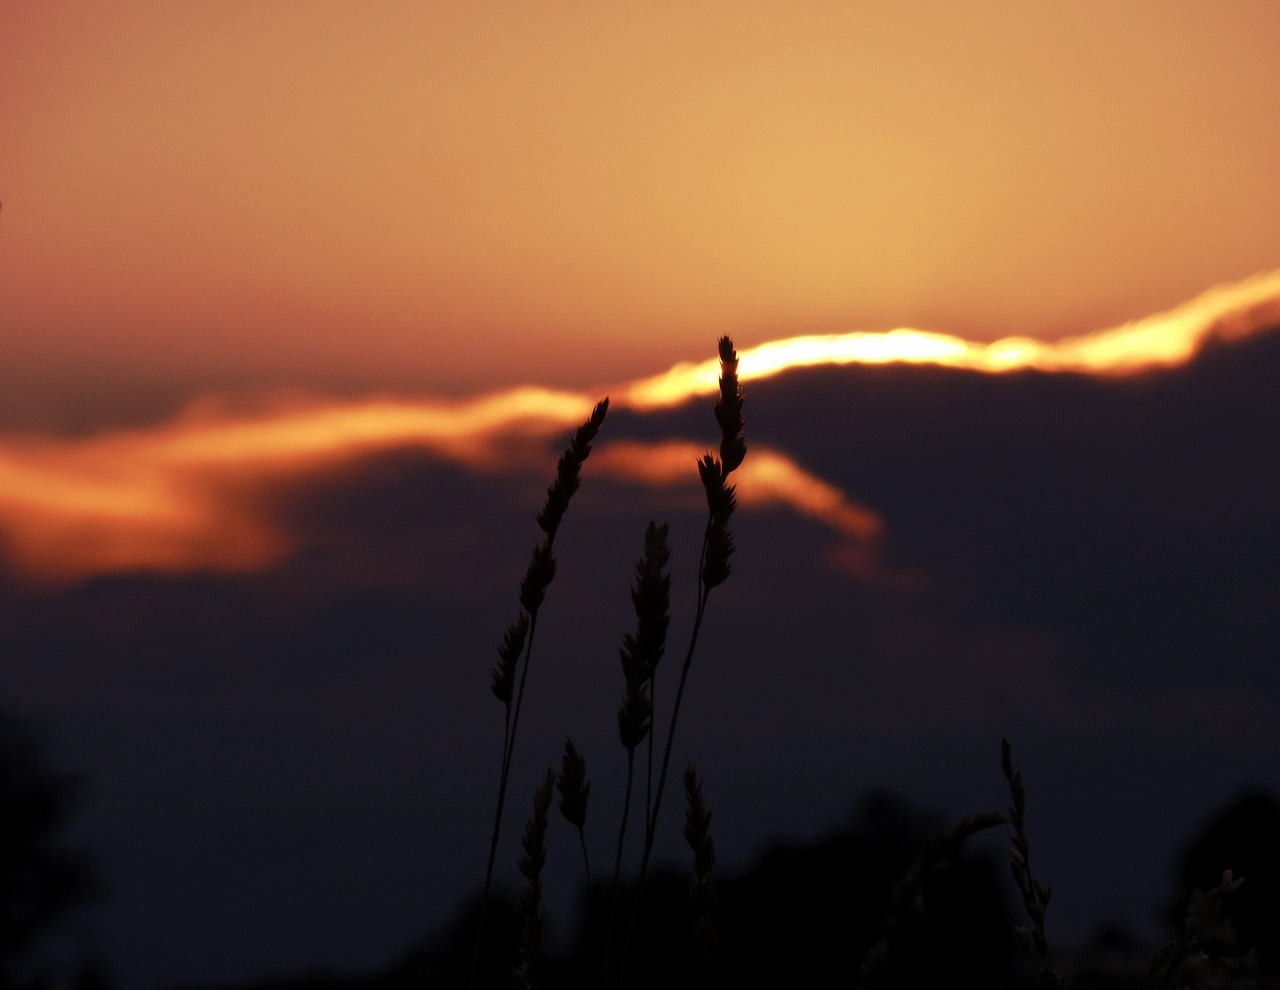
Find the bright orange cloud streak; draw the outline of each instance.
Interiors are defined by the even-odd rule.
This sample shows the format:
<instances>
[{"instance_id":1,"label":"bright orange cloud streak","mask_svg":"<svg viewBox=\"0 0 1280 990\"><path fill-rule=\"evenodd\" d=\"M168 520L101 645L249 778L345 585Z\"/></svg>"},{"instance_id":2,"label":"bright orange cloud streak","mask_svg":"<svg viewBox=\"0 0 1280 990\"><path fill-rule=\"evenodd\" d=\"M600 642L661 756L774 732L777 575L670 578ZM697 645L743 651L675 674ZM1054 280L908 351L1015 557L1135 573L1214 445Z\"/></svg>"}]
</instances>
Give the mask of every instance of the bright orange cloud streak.
<instances>
[{"instance_id":1,"label":"bright orange cloud streak","mask_svg":"<svg viewBox=\"0 0 1280 990\"><path fill-rule=\"evenodd\" d=\"M783 505L823 523L840 534L858 542L876 542L883 536L884 523L876 513L850 501L840 489L807 472L782 453L751 446L749 456L735 474L739 504L749 507ZM592 462L592 468L608 476L654 485L688 484L697 488L696 461L707 452L707 446L687 441L668 441L655 444L621 441L602 446Z\"/></svg>"},{"instance_id":2,"label":"bright orange cloud streak","mask_svg":"<svg viewBox=\"0 0 1280 990\"><path fill-rule=\"evenodd\" d=\"M739 374L744 381L771 377L793 368L822 365L907 363L936 365L990 373L1005 373L1023 370L1119 375L1179 365L1191 359L1213 337L1234 340L1280 324L1280 268L1234 284L1215 287L1174 309L1093 334L1066 338L1053 342L1024 337L1009 337L989 343L977 343L954 336L905 328L886 331L798 337L771 342L740 352ZM718 364L714 361L679 364L662 374L633 383L619 397L634 408L647 409L679 404L692 396L713 394L717 388Z\"/></svg>"},{"instance_id":3,"label":"bright orange cloud streak","mask_svg":"<svg viewBox=\"0 0 1280 990\"><path fill-rule=\"evenodd\" d=\"M263 518L258 488L272 479L320 468L381 450L405 446L424 446L453 461L478 466L494 463L501 438L544 438L584 418L593 404L586 396L528 387L457 403L379 400L352 404L308 404L240 420L196 412L165 426L109 434L83 441L28 440L0 443L0 534L14 563L30 573L57 579L121 570L210 568L237 570L268 565L288 549L289 541Z\"/></svg>"},{"instance_id":4,"label":"bright orange cloud streak","mask_svg":"<svg viewBox=\"0 0 1280 990\"><path fill-rule=\"evenodd\" d=\"M269 517L263 490L274 481L350 461L378 451L417 445L455 463L491 471L522 464L550 438L585 418L596 396L524 387L463 401L372 400L352 403L300 402L255 415L220 415L199 404L170 424L76 440L0 439L0 536L14 565L31 575L62 580L125 570L251 569L268 565L289 551L292 541ZM1047 343L1017 337L986 345L914 330L795 338L773 342L740 352L740 375L746 381L816 364L911 362L998 373L1027 368L1100 374L1121 374L1185 363L1212 337L1234 341L1280 322L1280 270L1208 292L1174 310L1097 334ZM776 451L753 449L739 475L739 497L744 506L780 504L821 522L850 541L845 563L862 572L874 565L874 551L884 537L881 518ZM665 485L696 477L693 464L704 448L688 442L610 444L603 441L591 467L640 484ZM665 374L614 388L614 403L642 411L715 392L718 364L678 365Z\"/></svg>"}]
</instances>

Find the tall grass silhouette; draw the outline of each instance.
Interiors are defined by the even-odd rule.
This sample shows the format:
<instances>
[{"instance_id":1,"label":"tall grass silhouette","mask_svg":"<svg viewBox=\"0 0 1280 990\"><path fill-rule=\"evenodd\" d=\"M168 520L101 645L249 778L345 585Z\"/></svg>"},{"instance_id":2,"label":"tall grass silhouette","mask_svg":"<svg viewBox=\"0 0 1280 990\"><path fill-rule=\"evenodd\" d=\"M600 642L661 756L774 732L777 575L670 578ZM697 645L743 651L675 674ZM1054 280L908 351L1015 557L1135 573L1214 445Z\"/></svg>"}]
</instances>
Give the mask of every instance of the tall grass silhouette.
<instances>
[{"instance_id":1,"label":"tall grass silhouette","mask_svg":"<svg viewBox=\"0 0 1280 990\"><path fill-rule=\"evenodd\" d=\"M619 822L608 923L601 952L602 980L623 979L639 902L634 900L615 975L613 963L625 843L637 774L637 752L645 742L643 843L634 885L641 890L648 876L681 708L711 590L729 578L734 545L730 522L736 507L735 489L728 479L746 457L742 395L737 375L738 357L730 337L717 342L721 373L714 415L720 430L719 454L708 452L695 464L707 501L707 518L698 561L696 613L674 694L660 758L654 743L654 703L659 663L665 653L670 604L668 526L651 521L647 528L631 594L637 618L637 632L625 634L620 652L625 690L618 713L619 736L626 753L625 793ZM504 633L489 687L504 707L503 743L497 796L471 970L471 987L475 987L483 950L486 917L539 612L556 572L554 541L609 407L606 397L576 431L558 463L556 476L536 520L545 537L536 545L520 587L518 615ZM530 986L541 942L540 896L546 822L553 778L550 772L535 796L534 813L527 825L520 868L527 881L520 900L523 931L518 962L512 973L513 986ZM560 775L554 779L563 815L578 831L590 888L585 823L590 790L584 759L570 739L565 746ZM704 935L711 930L712 887L709 873L714 857L707 813L696 777L685 777L690 807L686 831L697 858Z\"/></svg>"},{"instance_id":2,"label":"tall grass silhouette","mask_svg":"<svg viewBox=\"0 0 1280 990\"><path fill-rule=\"evenodd\" d=\"M504 705L503 747L497 799L487 863L470 980L471 987L475 986L484 940L485 925L492 888L493 874L516 740L540 609L557 569L552 546L573 494L579 489L581 470L591 451L591 445L607 415L608 397L596 404L588 418L576 431L558 463L556 476L536 520L544 536L534 549L519 590L520 611L506 631L499 649L499 661L492 673L491 691ZM536 960L536 956L525 965L525 979Z\"/></svg>"},{"instance_id":3,"label":"tall grass silhouette","mask_svg":"<svg viewBox=\"0 0 1280 990\"><path fill-rule=\"evenodd\" d=\"M592 951L600 987L628 987L642 900L648 880L681 709L711 593L729 578L735 546L730 522L737 506L732 476L747 454L737 352L730 337L718 341L720 379L714 414L720 432L719 453L708 452L694 464L706 497L707 514L698 561L695 614L667 715L661 749L655 741L658 675L667 647L671 600L669 527L653 520L646 526L631 588L636 630L623 634L619 655L623 679L617 722L626 767L606 906L595 897L586 831L591 789L586 759L571 739L566 739L558 773L548 767L534 794L532 815L525 824L519 868L525 883L516 905L520 934L509 950L511 987L535 986L543 939L542 898L549 810L555 793L561 815L577 832L587 881L587 932L599 940ZM853 958L847 976L860 988L899 986L894 964L910 960L911 932L928 906L932 880L958 860L969 837L1002 823L1010 824L1009 869L1029 923L1005 928L1032 964L1031 985L1064 990L1071 984L1051 962L1045 919L1053 888L1032 872L1026 822L1026 791L1007 739L1002 739L1000 766L1011 796L1007 816L992 812L969 816L927 838L889 895L877 941L874 927L861 960ZM473 990L479 977L497 853L540 610L557 572L553 545L609 408L605 397L575 431L562 455L536 522L544 535L533 551L519 590L519 612L502 637L489 688L505 709L498 789L470 975ZM689 890L689 985L710 986L716 981L720 939L717 924L718 889L713 876L715 847L701 781L691 763L684 766L684 837L694 856ZM1184 934L1154 954L1145 986L1158 990L1207 984L1209 949L1222 939L1221 904L1242 882L1227 871L1220 885L1195 900ZM626 840L643 783L641 851L632 877L625 881ZM624 883L630 883L629 921L621 927ZM489 973L496 959L483 960Z\"/></svg>"}]
</instances>

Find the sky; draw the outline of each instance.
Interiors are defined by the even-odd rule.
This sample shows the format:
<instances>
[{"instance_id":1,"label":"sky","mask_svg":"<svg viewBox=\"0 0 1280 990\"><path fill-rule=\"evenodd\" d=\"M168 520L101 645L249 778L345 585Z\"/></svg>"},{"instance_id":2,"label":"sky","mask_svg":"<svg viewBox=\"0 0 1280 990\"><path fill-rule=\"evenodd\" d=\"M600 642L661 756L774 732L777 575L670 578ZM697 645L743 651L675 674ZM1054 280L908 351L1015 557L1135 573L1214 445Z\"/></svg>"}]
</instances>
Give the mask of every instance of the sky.
<instances>
[{"instance_id":1,"label":"sky","mask_svg":"<svg viewBox=\"0 0 1280 990\"><path fill-rule=\"evenodd\" d=\"M722 665L687 741L721 795L722 847L740 862L773 834L811 834L839 819L862 788L888 785L959 815L1003 803L993 758L1001 731L1021 730L1029 780L1043 773L1048 862L1092 887L1056 895L1068 930L1081 935L1106 905L1135 925L1149 924L1175 845L1239 785L1275 780L1277 685L1261 665L1280 579L1258 550L1275 531L1274 473L1258 462L1280 419L1264 382L1280 317L1279 9L1255 3L585 5L13 3L0 16L0 632L5 707L36 722L56 755L92 782L81 828L114 884L92 935L128 990L182 980L230 980L310 965L376 966L448 914L480 874L492 784L476 729L493 715L485 687L559 445L604 393L613 411L582 490L582 532L565 532L560 674L531 727L527 770L558 750L567 722L605 753L619 637L631 626L626 585L647 518L669 516L688 580L699 506L693 462L714 441L715 339L729 333L741 350L751 454L740 472L740 564L712 615ZM797 683L778 685L780 656Z\"/></svg>"},{"instance_id":2,"label":"sky","mask_svg":"<svg viewBox=\"0 0 1280 990\"><path fill-rule=\"evenodd\" d=\"M0 62L4 232L0 324L7 328L7 419L62 427L48 392L93 392L92 413L139 390L253 386L468 391L503 384L599 385L704 354L705 341L732 332L743 346L797 333L917 326L984 340L1013 333L1052 337L1095 330L1170 307L1211 286L1275 267L1278 83L1272 59L1280 18L1272 3L1004 4L771 4L463 5L25 3L6 4Z\"/></svg>"}]
</instances>

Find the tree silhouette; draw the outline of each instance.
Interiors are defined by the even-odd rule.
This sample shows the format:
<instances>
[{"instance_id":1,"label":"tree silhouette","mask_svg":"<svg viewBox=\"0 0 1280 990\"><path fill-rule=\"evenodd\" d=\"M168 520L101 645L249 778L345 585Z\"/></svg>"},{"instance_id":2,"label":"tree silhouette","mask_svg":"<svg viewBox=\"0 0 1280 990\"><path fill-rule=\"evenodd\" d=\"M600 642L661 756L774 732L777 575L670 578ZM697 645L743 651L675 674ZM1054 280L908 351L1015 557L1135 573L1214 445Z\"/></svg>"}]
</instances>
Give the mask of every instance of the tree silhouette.
<instances>
[{"instance_id":1,"label":"tree silhouette","mask_svg":"<svg viewBox=\"0 0 1280 990\"><path fill-rule=\"evenodd\" d=\"M9 717L0 713L0 988L20 986L21 967L39 940L65 913L86 901L100 889L87 854L62 845L61 834L75 808L79 779L50 769L29 734Z\"/></svg>"},{"instance_id":2,"label":"tree silhouette","mask_svg":"<svg viewBox=\"0 0 1280 990\"><path fill-rule=\"evenodd\" d=\"M1260 790L1245 792L1217 815L1187 849L1178 867L1177 899L1170 911L1170 920L1180 928L1193 890L1207 891L1221 882L1223 870L1231 870L1234 877L1243 879L1244 883L1225 900L1222 915L1231 925L1244 948L1257 950L1259 967L1268 972L1280 970L1280 862L1280 806L1272 795Z\"/></svg>"}]
</instances>

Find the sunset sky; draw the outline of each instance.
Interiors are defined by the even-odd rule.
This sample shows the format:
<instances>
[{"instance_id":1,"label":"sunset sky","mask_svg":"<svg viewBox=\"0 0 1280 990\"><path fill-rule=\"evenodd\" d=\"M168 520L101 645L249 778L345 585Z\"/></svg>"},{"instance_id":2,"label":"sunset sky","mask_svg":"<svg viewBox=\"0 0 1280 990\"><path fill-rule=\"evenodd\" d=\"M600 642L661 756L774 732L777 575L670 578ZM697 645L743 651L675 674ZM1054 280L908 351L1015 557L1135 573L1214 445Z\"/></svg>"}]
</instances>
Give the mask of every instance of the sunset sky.
<instances>
[{"instance_id":1,"label":"sunset sky","mask_svg":"<svg viewBox=\"0 0 1280 990\"><path fill-rule=\"evenodd\" d=\"M513 383L600 385L698 356L722 332L748 345L791 334L915 326L983 340L1018 332L1046 338L1090 331L1170 307L1209 287L1273 268L1279 255L1280 79L1274 60L1280 10L1267 0L1206 5L1188 2L808 4L660 4L16 3L0 15L0 323L5 339L4 420L66 426L55 406L73 389L75 406L143 405L136 392L248 386L459 391Z\"/></svg>"},{"instance_id":2,"label":"sunset sky","mask_svg":"<svg viewBox=\"0 0 1280 990\"><path fill-rule=\"evenodd\" d=\"M1060 895L1071 932L1087 932L1095 896L1138 927L1163 888L1169 852L1215 801L1277 764L1280 703L1280 683L1258 667L1280 576L1256 551L1280 526L1255 444L1275 441L1276 409L1256 369L1273 368L1280 315L1280 4L1254 2L540 4L15 2L0 14L0 648L9 654L0 706L35 720L57 755L94 781L84 840L102 850L117 892L98 920L124 990L183 980L237 980L309 962L370 967L448 914L483 865L460 821L482 818L492 798L489 765L436 809L402 793L488 715L484 685L558 446L602 394L611 394L613 436L590 461L575 591L595 606L609 664L628 619L625 583L650 515L696 521L695 458L711 443L716 337L729 333L741 351L751 453L740 474L742 564L724 603L726 642L783 653L805 643L814 664L770 723L763 657L714 732L693 733L722 779L723 820L755 823L724 836L725 855L743 860L769 834L834 822L860 788L885 783L962 813L1000 804L999 786L971 795L1007 728L1060 780L1057 866L1071 869L1109 826L1102 810L1071 810L1092 779L1071 760L1128 753L1099 791L1145 809L1119 838L1088 891ZM868 665L839 683L880 706L853 730L818 670L836 652L846 614L866 623L855 639ZM309 880L354 831L351 808L380 808L380 822L325 896ZM757 747L763 783L736 775L724 739ZM332 935L342 896L364 911L346 943ZM1238 678L1217 694L1199 667L1210 653ZM787 758L834 769L803 786L788 783ZM247 784L236 778L267 738L274 749ZM238 929L299 909L298 928ZM1147 697L1144 662L1174 655ZM754 640L739 624L787 604ZM1149 767L1178 751L1189 780ZM834 706L809 718L798 700L808 690ZM253 834L247 851L221 842L239 829ZM1188 757L1176 723L1204 743ZM564 732L550 717L530 743Z\"/></svg>"}]
</instances>

